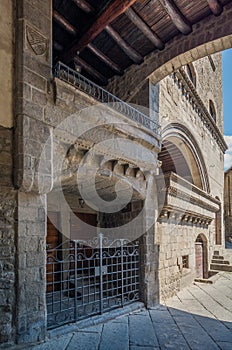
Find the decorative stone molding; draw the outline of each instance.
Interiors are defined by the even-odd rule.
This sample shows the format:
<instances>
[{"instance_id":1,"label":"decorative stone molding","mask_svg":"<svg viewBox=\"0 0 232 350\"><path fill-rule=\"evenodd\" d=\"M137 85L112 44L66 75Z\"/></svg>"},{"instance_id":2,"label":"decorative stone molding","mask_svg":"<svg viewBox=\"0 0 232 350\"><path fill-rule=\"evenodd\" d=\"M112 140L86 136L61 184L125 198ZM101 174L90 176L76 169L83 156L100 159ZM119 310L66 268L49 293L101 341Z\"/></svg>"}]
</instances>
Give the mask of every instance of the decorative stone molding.
<instances>
[{"instance_id":1,"label":"decorative stone molding","mask_svg":"<svg viewBox=\"0 0 232 350\"><path fill-rule=\"evenodd\" d=\"M186 126L180 123L173 123L169 124L163 129L162 133L163 139L167 139L171 137L176 137L181 140L186 144L193 155L196 162L196 165L198 169L202 187L205 192L210 193L210 186L208 173L204 158L202 154L201 150L195 138L190 131ZM182 181L181 178L178 178L178 181ZM196 190L201 190L197 187L196 186ZM174 181L174 173L172 176Z\"/></svg>"},{"instance_id":2,"label":"decorative stone molding","mask_svg":"<svg viewBox=\"0 0 232 350\"><path fill-rule=\"evenodd\" d=\"M220 209L220 201L203 191L174 173L170 173L161 178L161 176L157 177L157 188L159 188L159 192L158 196L160 212L159 221L175 220L178 223L192 223L195 225L199 225L208 226L214 218L215 213Z\"/></svg>"},{"instance_id":3,"label":"decorative stone molding","mask_svg":"<svg viewBox=\"0 0 232 350\"><path fill-rule=\"evenodd\" d=\"M174 223L176 225L184 225L193 224L194 226L207 227L211 224L213 218L196 213L192 212L188 212L180 211L180 209L177 210L164 207L159 216L158 221L159 222L161 223L170 222Z\"/></svg>"},{"instance_id":4,"label":"decorative stone molding","mask_svg":"<svg viewBox=\"0 0 232 350\"><path fill-rule=\"evenodd\" d=\"M191 105L193 109L198 115L203 123L211 133L213 137L223 152L226 152L227 146L221 133L215 122L209 113L207 109L202 100L198 94L194 85L191 81L186 73L182 67L171 75L178 87L178 88L182 90L182 94Z\"/></svg>"}]
</instances>

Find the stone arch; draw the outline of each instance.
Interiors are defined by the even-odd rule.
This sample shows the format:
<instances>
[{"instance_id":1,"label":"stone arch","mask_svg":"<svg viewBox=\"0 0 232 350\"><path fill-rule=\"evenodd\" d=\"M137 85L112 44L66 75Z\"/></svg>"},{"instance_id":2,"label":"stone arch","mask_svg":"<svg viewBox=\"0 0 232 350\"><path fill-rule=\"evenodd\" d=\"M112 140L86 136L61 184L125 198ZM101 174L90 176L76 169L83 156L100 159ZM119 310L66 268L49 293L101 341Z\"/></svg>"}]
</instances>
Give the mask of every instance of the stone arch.
<instances>
[{"instance_id":1,"label":"stone arch","mask_svg":"<svg viewBox=\"0 0 232 350\"><path fill-rule=\"evenodd\" d=\"M208 278L208 242L206 237L204 234L200 234L196 237L195 244L195 252L196 272L196 277L199 278Z\"/></svg>"},{"instance_id":2,"label":"stone arch","mask_svg":"<svg viewBox=\"0 0 232 350\"><path fill-rule=\"evenodd\" d=\"M191 133L187 127L179 123L171 123L164 128L162 132L162 136L163 140L168 140L174 144L180 150L183 155L191 173L192 179L193 184L202 189L208 193L210 192L209 180L207 170L202 153L194 137Z\"/></svg>"},{"instance_id":3,"label":"stone arch","mask_svg":"<svg viewBox=\"0 0 232 350\"><path fill-rule=\"evenodd\" d=\"M195 69L192 63L190 63L186 65L186 71L191 81L196 88L196 74Z\"/></svg>"}]
</instances>

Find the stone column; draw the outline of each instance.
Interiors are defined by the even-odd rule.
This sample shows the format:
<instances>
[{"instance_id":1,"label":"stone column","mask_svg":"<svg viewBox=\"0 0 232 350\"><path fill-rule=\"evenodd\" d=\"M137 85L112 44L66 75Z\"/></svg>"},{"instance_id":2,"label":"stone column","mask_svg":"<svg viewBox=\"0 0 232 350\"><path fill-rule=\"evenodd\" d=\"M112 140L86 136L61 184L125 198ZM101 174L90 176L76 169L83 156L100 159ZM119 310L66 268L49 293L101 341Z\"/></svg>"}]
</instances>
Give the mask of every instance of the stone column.
<instances>
[{"instance_id":1,"label":"stone column","mask_svg":"<svg viewBox=\"0 0 232 350\"><path fill-rule=\"evenodd\" d=\"M144 203L145 209L145 228L146 232L141 238L141 291L142 299L147 307L151 307L159 302L159 288L158 273L159 251L159 246L155 242L155 230L158 212L158 205L157 190L154 175L150 174L147 178L147 195Z\"/></svg>"},{"instance_id":2,"label":"stone column","mask_svg":"<svg viewBox=\"0 0 232 350\"><path fill-rule=\"evenodd\" d=\"M15 222L17 202L16 197L16 192L13 187L12 180L12 171L13 167L12 160L12 129L5 128L0 126L0 187L1 191L0 202L0 252L1 250L0 259L0 343L12 343L14 340L15 334L13 326L14 324L15 296L15 247Z\"/></svg>"},{"instance_id":3,"label":"stone column","mask_svg":"<svg viewBox=\"0 0 232 350\"><path fill-rule=\"evenodd\" d=\"M36 194L19 192L18 195L18 223L17 246L17 278L16 311L16 321L17 343L23 343L40 341L45 339L46 329L46 276L46 251L45 247L46 223L46 195L40 196Z\"/></svg>"},{"instance_id":4,"label":"stone column","mask_svg":"<svg viewBox=\"0 0 232 350\"><path fill-rule=\"evenodd\" d=\"M44 154L42 167L39 172L38 168L41 164L41 157L45 144L52 134L52 129L45 123L44 114L45 107L51 97L49 89L52 75L51 64L52 0L21 0L16 2L16 16L15 27L16 39L15 58L16 62L15 79L16 90L15 99L15 112L14 125L15 129L14 166L14 184L19 189L18 196L18 202L16 248L16 258L17 262L16 269L16 316L15 320L16 330L16 343L23 343L39 341L45 339L46 327L46 311L45 292L46 278L45 274L46 268L46 252L45 248L46 234L46 193L52 189L52 141L46 145Z\"/></svg>"}]
</instances>

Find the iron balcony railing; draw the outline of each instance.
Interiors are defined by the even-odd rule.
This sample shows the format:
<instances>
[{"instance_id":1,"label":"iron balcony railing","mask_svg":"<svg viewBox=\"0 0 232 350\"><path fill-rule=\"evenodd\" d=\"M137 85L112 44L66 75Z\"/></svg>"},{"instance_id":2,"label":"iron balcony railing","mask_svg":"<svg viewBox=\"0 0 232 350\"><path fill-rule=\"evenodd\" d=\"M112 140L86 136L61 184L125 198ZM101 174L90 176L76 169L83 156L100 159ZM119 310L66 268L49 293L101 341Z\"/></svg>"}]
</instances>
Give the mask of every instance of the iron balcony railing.
<instances>
[{"instance_id":1,"label":"iron balcony railing","mask_svg":"<svg viewBox=\"0 0 232 350\"><path fill-rule=\"evenodd\" d=\"M158 123L125 102L121 100L101 87L91 81L82 75L78 72L72 69L61 62L58 62L55 67L54 72L54 76L76 87L102 103L107 103L110 107L134 121L139 123L153 132L158 135L160 134L160 127Z\"/></svg>"}]
</instances>

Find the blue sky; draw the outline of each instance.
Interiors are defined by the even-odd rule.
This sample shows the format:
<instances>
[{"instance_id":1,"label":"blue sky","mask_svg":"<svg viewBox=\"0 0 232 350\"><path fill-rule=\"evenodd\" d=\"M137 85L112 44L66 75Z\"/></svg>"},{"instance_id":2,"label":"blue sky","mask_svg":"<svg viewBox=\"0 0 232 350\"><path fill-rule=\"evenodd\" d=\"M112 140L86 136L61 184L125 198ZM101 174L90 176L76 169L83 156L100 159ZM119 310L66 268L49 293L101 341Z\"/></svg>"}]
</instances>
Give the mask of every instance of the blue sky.
<instances>
[{"instance_id":1,"label":"blue sky","mask_svg":"<svg viewBox=\"0 0 232 350\"><path fill-rule=\"evenodd\" d=\"M228 49L230 50L226 50L222 53L223 65L223 94L224 116L224 129L225 139L227 143L229 148L225 156L225 169L228 169L231 165L232 167L232 49Z\"/></svg>"}]
</instances>

